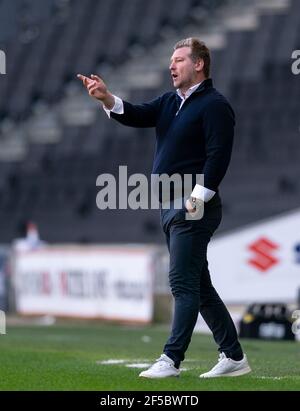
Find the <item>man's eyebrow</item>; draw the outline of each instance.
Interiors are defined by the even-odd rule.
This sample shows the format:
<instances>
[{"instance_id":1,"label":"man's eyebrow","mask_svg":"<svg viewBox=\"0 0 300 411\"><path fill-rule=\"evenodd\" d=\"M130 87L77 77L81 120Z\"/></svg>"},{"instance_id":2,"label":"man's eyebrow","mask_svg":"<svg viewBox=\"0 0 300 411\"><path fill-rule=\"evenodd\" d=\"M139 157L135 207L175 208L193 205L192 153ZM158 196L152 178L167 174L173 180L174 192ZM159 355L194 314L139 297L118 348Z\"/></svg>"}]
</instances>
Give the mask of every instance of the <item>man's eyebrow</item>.
<instances>
[{"instance_id":1,"label":"man's eyebrow","mask_svg":"<svg viewBox=\"0 0 300 411\"><path fill-rule=\"evenodd\" d=\"M171 56L170 61L178 59L185 58L182 56L177 56L172 58Z\"/></svg>"}]
</instances>

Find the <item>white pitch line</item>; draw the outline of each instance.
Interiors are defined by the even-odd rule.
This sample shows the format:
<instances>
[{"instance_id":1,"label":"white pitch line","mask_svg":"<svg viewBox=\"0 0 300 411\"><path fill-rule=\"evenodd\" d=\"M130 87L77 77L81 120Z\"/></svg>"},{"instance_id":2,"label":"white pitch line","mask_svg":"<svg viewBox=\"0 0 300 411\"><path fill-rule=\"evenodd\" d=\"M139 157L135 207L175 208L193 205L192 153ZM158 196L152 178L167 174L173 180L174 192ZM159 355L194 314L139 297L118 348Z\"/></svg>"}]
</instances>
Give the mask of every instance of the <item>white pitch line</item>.
<instances>
[{"instance_id":1,"label":"white pitch line","mask_svg":"<svg viewBox=\"0 0 300 411\"><path fill-rule=\"evenodd\" d=\"M128 361L129 360L119 359L107 359L109 360L97 361L96 360L96 364L105 365L124 364L122 363L124 363Z\"/></svg>"},{"instance_id":2,"label":"white pitch line","mask_svg":"<svg viewBox=\"0 0 300 411\"><path fill-rule=\"evenodd\" d=\"M251 376L251 378L256 379L267 379L274 380L291 379L289 378L296 379L300 379L300 376L280 376L276 377L268 376Z\"/></svg>"},{"instance_id":3,"label":"white pitch line","mask_svg":"<svg viewBox=\"0 0 300 411\"><path fill-rule=\"evenodd\" d=\"M97 366L98 365L115 365L124 364L126 367L131 368L146 368L150 367L153 362L152 362L148 359L139 360L137 359L133 360L117 359L109 359L107 360L96 361ZM183 367L179 370L184 372L190 370L190 368Z\"/></svg>"}]
</instances>

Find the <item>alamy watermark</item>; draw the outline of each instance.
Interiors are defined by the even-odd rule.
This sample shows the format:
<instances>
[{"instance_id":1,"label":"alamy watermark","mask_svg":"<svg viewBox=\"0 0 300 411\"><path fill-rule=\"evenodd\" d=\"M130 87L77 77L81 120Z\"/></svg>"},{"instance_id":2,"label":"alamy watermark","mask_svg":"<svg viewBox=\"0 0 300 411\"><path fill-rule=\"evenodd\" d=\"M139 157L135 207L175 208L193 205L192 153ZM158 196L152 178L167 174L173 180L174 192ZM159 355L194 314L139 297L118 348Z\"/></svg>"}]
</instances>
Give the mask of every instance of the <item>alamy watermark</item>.
<instances>
[{"instance_id":1,"label":"alamy watermark","mask_svg":"<svg viewBox=\"0 0 300 411\"><path fill-rule=\"evenodd\" d=\"M127 166L119 166L118 182L113 174L106 173L98 176L96 182L96 187L102 187L98 193L96 199L97 206L100 210L111 209L130 209L134 210L141 209L167 209L186 210L185 207L186 200L190 197L195 184L204 187L204 174L198 174L194 175L190 174L181 175L176 173L171 175L165 174L152 174L150 183L144 174L136 173L128 176L127 170ZM196 204L195 212L191 213L185 212L185 219L198 220L203 217L204 209L204 203L200 198ZM129 193L129 188L132 188Z\"/></svg>"},{"instance_id":2,"label":"alamy watermark","mask_svg":"<svg viewBox=\"0 0 300 411\"><path fill-rule=\"evenodd\" d=\"M295 320L292 325L292 331L295 335L299 335L300 333L300 310L295 310L292 314L292 318L295 319Z\"/></svg>"},{"instance_id":3,"label":"alamy watermark","mask_svg":"<svg viewBox=\"0 0 300 411\"><path fill-rule=\"evenodd\" d=\"M0 334L6 334L6 315L4 311L0 310Z\"/></svg>"},{"instance_id":4,"label":"alamy watermark","mask_svg":"<svg viewBox=\"0 0 300 411\"><path fill-rule=\"evenodd\" d=\"M300 50L294 50L292 53L292 54L291 58L296 60L292 63L291 67L291 70L294 75L296 75L300 74Z\"/></svg>"},{"instance_id":5,"label":"alamy watermark","mask_svg":"<svg viewBox=\"0 0 300 411\"><path fill-rule=\"evenodd\" d=\"M6 74L6 55L4 51L0 49L0 74Z\"/></svg>"}]
</instances>

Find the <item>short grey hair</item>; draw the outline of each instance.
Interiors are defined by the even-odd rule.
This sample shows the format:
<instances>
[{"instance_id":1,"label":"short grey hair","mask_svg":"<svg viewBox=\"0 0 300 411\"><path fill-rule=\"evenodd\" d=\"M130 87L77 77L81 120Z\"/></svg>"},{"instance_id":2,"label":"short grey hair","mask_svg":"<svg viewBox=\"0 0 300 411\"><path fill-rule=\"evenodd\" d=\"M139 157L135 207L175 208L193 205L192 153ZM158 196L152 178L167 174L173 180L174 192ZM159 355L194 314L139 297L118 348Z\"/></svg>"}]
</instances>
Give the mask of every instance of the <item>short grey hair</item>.
<instances>
[{"instance_id":1,"label":"short grey hair","mask_svg":"<svg viewBox=\"0 0 300 411\"><path fill-rule=\"evenodd\" d=\"M175 50L184 47L190 47L191 49L191 59L195 62L199 60L199 59L203 59L204 65L203 71L206 78L208 78L210 74L210 52L204 42L203 42L199 39L194 37L190 37L179 41L175 44L174 49Z\"/></svg>"}]
</instances>

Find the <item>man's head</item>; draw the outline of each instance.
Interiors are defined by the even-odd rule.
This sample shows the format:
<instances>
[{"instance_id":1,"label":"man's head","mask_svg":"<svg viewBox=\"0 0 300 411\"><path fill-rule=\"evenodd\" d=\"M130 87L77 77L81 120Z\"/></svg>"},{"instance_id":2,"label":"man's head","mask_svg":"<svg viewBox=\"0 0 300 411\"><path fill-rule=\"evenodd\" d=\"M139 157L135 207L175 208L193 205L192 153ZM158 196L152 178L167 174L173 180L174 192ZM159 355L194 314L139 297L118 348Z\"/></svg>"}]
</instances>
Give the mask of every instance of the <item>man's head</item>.
<instances>
[{"instance_id":1,"label":"man's head","mask_svg":"<svg viewBox=\"0 0 300 411\"><path fill-rule=\"evenodd\" d=\"M184 93L192 86L200 82L209 77L210 71L210 55L209 50L203 42L196 38L188 38L175 43L174 50L171 60L170 69L173 80L174 87L179 88Z\"/></svg>"}]
</instances>

